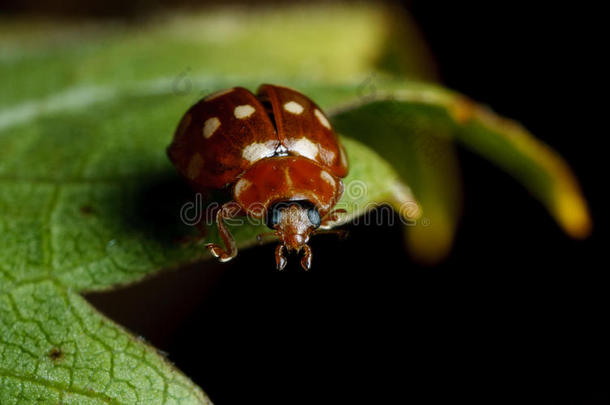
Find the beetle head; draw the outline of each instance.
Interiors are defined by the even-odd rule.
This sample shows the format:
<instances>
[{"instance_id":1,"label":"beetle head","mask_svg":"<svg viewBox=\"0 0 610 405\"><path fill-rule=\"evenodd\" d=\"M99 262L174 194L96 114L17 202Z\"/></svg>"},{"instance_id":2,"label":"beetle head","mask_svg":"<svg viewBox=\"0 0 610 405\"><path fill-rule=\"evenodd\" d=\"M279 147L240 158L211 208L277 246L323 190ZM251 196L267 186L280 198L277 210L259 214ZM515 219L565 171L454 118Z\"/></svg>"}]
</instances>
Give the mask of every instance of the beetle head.
<instances>
[{"instance_id":1,"label":"beetle head","mask_svg":"<svg viewBox=\"0 0 610 405\"><path fill-rule=\"evenodd\" d=\"M284 247L290 252L292 251L299 252L305 250L301 262L302 266L305 270L309 270L311 263L311 250L307 243L312 232L320 226L321 222L321 218L319 213L315 206L311 202L304 200L298 201L285 201L273 204L268 210L266 220L267 226L275 231L280 240L281 244L276 251L276 263L279 270L283 269L287 262L283 255Z\"/></svg>"}]
</instances>

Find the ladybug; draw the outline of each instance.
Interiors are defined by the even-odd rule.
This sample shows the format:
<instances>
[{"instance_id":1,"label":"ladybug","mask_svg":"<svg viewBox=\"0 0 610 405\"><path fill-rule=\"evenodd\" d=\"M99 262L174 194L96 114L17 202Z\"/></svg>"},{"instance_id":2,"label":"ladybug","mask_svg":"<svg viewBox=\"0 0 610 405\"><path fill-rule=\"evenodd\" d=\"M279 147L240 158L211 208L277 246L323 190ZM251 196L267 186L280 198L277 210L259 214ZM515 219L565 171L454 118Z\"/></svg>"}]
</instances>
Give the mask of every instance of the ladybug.
<instances>
[{"instance_id":1,"label":"ladybug","mask_svg":"<svg viewBox=\"0 0 610 405\"><path fill-rule=\"evenodd\" d=\"M169 158L183 177L197 190L224 190L230 193L233 200L222 205L216 215L217 226L225 247L215 244L205 245L222 263L234 259L238 250L233 238L223 220L245 215L264 220L280 242L275 251L277 270L283 270L287 263L285 251L304 252L300 262L305 271L311 268L312 253L308 243L310 235L328 228L345 210L332 210L341 197L344 189L342 178L348 174L348 163L346 153L324 113L312 100L295 90L277 85L262 84L255 95L245 88L236 87L211 94L195 104L182 117L168 151Z\"/></svg>"}]
</instances>

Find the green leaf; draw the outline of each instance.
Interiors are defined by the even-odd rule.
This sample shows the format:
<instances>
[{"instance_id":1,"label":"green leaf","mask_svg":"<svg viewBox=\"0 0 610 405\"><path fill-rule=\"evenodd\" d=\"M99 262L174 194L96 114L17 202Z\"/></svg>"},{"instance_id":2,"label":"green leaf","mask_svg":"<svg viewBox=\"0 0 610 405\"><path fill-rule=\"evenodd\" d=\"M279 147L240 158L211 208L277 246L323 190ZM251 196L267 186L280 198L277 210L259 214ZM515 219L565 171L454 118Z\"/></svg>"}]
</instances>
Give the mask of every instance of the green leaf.
<instances>
[{"instance_id":1,"label":"green leaf","mask_svg":"<svg viewBox=\"0 0 610 405\"><path fill-rule=\"evenodd\" d=\"M40 403L73 405L96 404L200 404L209 402L203 393L151 348L128 334L122 329L96 313L83 298L52 281L40 281L23 284L0 296L0 362L0 397L3 405Z\"/></svg>"}]
</instances>

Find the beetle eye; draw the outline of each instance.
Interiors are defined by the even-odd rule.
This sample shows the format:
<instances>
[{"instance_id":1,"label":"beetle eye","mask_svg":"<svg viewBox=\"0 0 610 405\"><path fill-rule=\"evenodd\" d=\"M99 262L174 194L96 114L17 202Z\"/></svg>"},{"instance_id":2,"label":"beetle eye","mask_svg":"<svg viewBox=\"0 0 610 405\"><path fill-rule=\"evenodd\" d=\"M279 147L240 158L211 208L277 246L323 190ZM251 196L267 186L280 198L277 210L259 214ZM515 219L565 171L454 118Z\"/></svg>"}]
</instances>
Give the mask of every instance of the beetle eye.
<instances>
[{"instance_id":1,"label":"beetle eye","mask_svg":"<svg viewBox=\"0 0 610 405\"><path fill-rule=\"evenodd\" d=\"M319 213L315 207L312 207L308 209L308 216L310 221L315 228L317 228L320 226L321 222L320 214Z\"/></svg>"},{"instance_id":2,"label":"beetle eye","mask_svg":"<svg viewBox=\"0 0 610 405\"><path fill-rule=\"evenodd\" d=\"M266 225L271 229L275 229L275 227L279 224L281 217L281 212L278 206L279 205L272 205L274 206L270 207L266 216Z\"/></svg>"}]
</instances>

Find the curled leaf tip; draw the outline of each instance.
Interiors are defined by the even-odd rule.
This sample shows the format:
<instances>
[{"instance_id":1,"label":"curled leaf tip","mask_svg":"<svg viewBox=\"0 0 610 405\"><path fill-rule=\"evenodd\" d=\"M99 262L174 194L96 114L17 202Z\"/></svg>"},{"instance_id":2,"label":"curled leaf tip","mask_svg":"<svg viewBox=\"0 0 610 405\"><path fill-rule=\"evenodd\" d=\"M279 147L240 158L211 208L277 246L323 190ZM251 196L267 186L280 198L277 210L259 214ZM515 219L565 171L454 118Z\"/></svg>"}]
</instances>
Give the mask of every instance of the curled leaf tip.
<instances>
[{"instance_id":1,"label":"curled leaf tip","mask_svg":"<svg viewBox=\"0 0 610 405\"><path fill-rule=\"evenodd\" d=\"M471 129L459 132L457 139L467 146L472 147L511 173L525 185L546 207L564 231L573 238L585 238L591 233L592 223L586 201L581 191L576 177L567 163L558 153L536 138L518 122L501 117L488 108L474 104L461 96L457 96L449 106L450 116L459 124L472 124ZM473 136L474 130L479 132L480 137Z\"/></svg>"},{"instance_id":2,"label":"curled leaf tip","mask_svg":"<svg viewBox=\"0 0 610 405\"><path fill-rule=\"evenodd\" d=\"M591 233L593 225L586 202L582 196L578 191L569 190L559 195L556 201L554 213L556 218L560 225L567 234L573 238L582 239L588 237Z\"/></svg>"}]
</instances>

